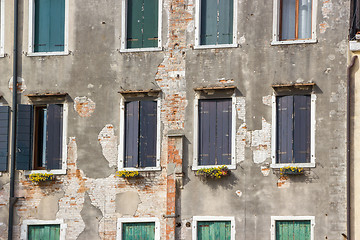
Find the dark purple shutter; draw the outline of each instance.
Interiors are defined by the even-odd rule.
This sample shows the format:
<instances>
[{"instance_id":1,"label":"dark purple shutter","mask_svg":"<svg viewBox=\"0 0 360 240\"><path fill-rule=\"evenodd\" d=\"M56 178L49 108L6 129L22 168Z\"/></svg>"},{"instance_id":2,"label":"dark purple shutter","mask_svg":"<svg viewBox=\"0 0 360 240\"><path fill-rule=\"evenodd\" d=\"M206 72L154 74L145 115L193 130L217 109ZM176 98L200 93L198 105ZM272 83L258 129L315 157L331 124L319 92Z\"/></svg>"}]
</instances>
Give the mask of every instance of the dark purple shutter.
<instances>
[{"instance_id":1,"label":"dark purple shutter","mask_svg":"<svg viewBox=\"0 0 360 240\"><path fill-rule=\"evenodd\" d=\"M199 156L198 165L215 165L215 156L210 156L210 149L215 147L215 143L215 132L214 134L215 126L214 121L210 121L210 115L211 109L215 110L216 103L212 101L206 100L199 100L199 116L198 114L199 122L199 148L198 146ZM213 133L210 134L211 128Z\"/></svg>"},{"instance_id":2,"label":"dark purple shutter","mask_svg":"<svg viewBox=\"0 0 360 240\"><path fill-rule=\"evenodd\" d=\"M277 155L276 160L277 158L277 163L291 163L293 154L292 155L293 137L293 96L281 96L277 98L277 127L276 131L277 141Z\"/></svg>"},{"instance_id":3,"label":"dark purple shutter","mask_svg":"<svg viewBox=\"0 0 360 240\"><path fill-rule=\"evenodd\" d=\"M47 124L46 155L46 162L47 160L46 169L61 169L62 165L62 143L63 135L62 137L63 127L63 106L58 104L49 104L47 108Z\"/></svg>"},{"instance_id":4,"label":"dark purple shutter","mask_svg":"<svg viewBox=\"0 0 360 240\"><path fill-rule=\"evenodd\" d=\"M8 151L9 123L10 108L7 106L0 106L0 171L7 171L8 163Z\"/></svg>"},{"instance_id":5,"label":"dark purple shutter","mask_svg":"<svg viewBox=\"0 0 360 240\"><path fill-rule=\"evenodd\" d=\"M216 101L217 105L216 114L216 144L215 148L216 152L215 165L231 165L231 128L232 124L231 120L232 112L231 99L222 99Z\"/></svg>"},{"instance_id":6,"label":"dark purple shutter","mask_svg":"<svg viewBox=\"0 0 360 240\"><path fill-rule=\"evenodd\" d=\"M18 107L17 123L16 136L16 170L30 170L32 167L32 140L33 118L33 105L25 105L19 104Z\"/></svg>"},{"instance_id":7,"label":"dark purple shutter","mask_svg":"<svg viewBox=\"0 0 360 240\"><path fill-rule=\"evenodd\" d=\"M310 145L311 121L310 117L311 111L310 112L311 100L311 96L309 95L297 96L297 94L294 98L294 143L293 148L294 154L294 161L297 163L305 163L310 162Z\"/></svg>"},{"instance_id":8,"label":"dark purple shutter","mask_svg":"<svg viewBox=\"0 0 360 240\"><path fill-rule=\"evenodd\" d=\"M157 127L157 103L153 101L140 101L140 126L139 131L140 129L139 140L139 167L156 167L156 139L157 133L156 135Z\"/></svg>"},{"instance_id":9,"label":"dark purple shutter","mask_svg":"<svg viewBox=\"0 0 360 240\"><path fill-rule=\"evenodd\" d=\"M125 152L124 167L138 167L138 147L139 125L139 101L133 101L131 102L126 102L125 105Z\"/></svg>"}]
</instances>

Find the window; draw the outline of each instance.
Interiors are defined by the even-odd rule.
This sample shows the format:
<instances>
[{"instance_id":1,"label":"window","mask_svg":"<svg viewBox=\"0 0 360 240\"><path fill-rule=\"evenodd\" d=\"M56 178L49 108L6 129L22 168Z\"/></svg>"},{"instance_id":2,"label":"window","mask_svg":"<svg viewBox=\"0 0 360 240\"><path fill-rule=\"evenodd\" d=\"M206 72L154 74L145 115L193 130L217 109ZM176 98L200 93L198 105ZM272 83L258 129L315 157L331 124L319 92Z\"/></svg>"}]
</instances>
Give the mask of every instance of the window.
<instances>
[{"instance_id":1,"label":"window","mask_svg":"<svg viewBox=\"0 0 360 240\"><path fill-rule=\"evenodd\" d=\"M122 10L123 8L122 17L122 36L121 51L148 51L161 50L161 16L162 0L122 0Z\"/></svg>"},{"instance_id":2,"label":"window","mask_svg":"<svg viewBox=\"0 0 360 240\"><path fill-rule=\"evenodd\" d=\"M8 165L8 155L9 129L10 109L8 106L0 106L0 171L7 171Z\"/></svg>"},{"instance_id":3,"label":"window","mask_svg":"<svg viewBox=\"0 0 360 240\"><path fill-rule=\"evenodd\" d=\"M5 12L4 1L6 0L0 0L0 57L4 57L4 32L5 22L4 20L5 16Z\"/></svg>"},{"instance_id":4,"label":"window","mask_svg":"<svg viewBox=\"0 0 360 240\"><path fill-rule=\"evenodd\" d=\"M120 141L119 164L120 168L125 168L129 170L133 169L140 170L160 170L160 124L159 101L147 100L140 101L132 101L122 102L121 107L121 118Z\"/></svg>"},{"instance_id":5,"label":"window","mask_svg":"<svg viewBox=\"0 0 360 240\"><path fill-rule=\"evenodd\" d=\"M358 0L353 0L351 1L351 5L350 26L350 40L354 40L356 39L355 36L359 31L360 33L360 1Z\"/></svg>"},{"instance_id":6,"label":"window","mask_svg":"<svg viewBox=\"0 0 360 240\"><path fill-rule=\"evenodd\" d=\"M68 0L30 0L29 13L30 20L29 35L29 51L28 55L58 55L67 54L67 16Z\"/></svg>"},{"instance_id":7,"label":"window","mask_svg":"<svg viewBox=\"0 0 360 240\"><path fill-rule=\"evenodd\" d=\"M315 167L314 146L315 101L315 95L291 95L277 96L273 98L273 150L272 148L273 167L295 166L304 167Z\"/></svg>"},{"instance_id":8,"label":"window","mask_svg":"<svg viewBox=\"0 0 360 240\"><path fill-rule=\"evenodd\" d=\"M222 165L226 165L231 169L235 169L235 149L234 145L235 127L235 97L231 98L207 99L195 99L195 109L194 116L195 114L194 129L194 157L193 170L197 170L201 168Z\"/></svg>"},{"instance_id":9,"label":"window","mask_svg":"<svg viewBox=\"0 0 360 240\"><path fill-rule=\"evenodd\" d=\"M235 240L235 222L234 217L218 217L198 216L193 216L193 240L207 240L212 239L231 240Z\"/></svg>"},{"instance_id":10,"label":"window","mask_svg":"<svg viewBox=\"0 0 360 240\"><path fill-rule=\"evenodd\" d=\"M51 170L55 173L66 173L66 142L64 122L66 110L66 105L62 104L50 104L22 105L18 105L17 133L17 147L16 164L18 170Z\"/></svg>"},{"instance_id":11,"label":"window","mask_svg":"<svg viewBox=\"0 0 360 240\"><path fill-rule=\"evenodd\" d=\"M24 240L36 240L40 239L45 240L65 240L66 223L64 225L63 220L24 220L21 229L21 239Z\"/></svg>"},{"instance_id":12,"label":"window","mask_svg":"<svg viewBox=\"0 0 360 240\"><path fill-rule=\"evenodd\" d=\"M314 234L315 218L312 216L271 216L271 240L314 240Z\"/></svg>"},{"instance_id":13,"label":"window","mask_svg":"<svg viewBox=\"0 0 360 240\"><path fill-rule=\"evenodd\" d=\"M160 240L160 224L158 218L118 218L117 235L117 240L130 240L137 239L156 240Z\"/></svg>"},{"instance_id":14,"label":"window","mask_svg":"<svg viewBox=\"0 0 360 240\"><path fill-rule=\"evenodd\" d=\"M317 1L307 0L274 0L274 27L273 44L279 44L284 43L286 44L293 43L316 42L316 28L316 11Z\"/></svg>"},{"instance_id":15,"label":"window","mask_svg":"<svg viewBox=\"0 0 360 240\"><path fill-rule=\"evenodd\" d=\"M229 47L236 47L237 35L236 28L237 30L237 1L231 0L196 0L196 10L197 26L195 30L195 47L197 48L206 47L204 48Z\"/></svg>"}]
</instances>

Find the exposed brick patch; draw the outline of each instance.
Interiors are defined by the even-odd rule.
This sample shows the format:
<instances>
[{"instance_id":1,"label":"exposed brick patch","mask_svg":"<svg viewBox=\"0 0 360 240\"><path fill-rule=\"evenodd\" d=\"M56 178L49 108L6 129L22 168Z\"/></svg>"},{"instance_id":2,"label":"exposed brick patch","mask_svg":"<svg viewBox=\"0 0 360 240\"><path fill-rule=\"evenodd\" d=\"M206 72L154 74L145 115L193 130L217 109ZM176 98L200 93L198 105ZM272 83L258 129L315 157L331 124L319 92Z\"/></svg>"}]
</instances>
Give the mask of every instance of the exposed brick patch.
<instances>
[{"instance_id":1,"label":"exposed brick patch","mask_svg":"<svg viewBox=\"0 0 360 240\"><path fill-rule=\"evenodd\" d=\"M74 100L74 108L77 113L82 117L90 117L95 110L95 108L96 104L89 98L85 96L83 97L76 97Z\"/></svg>"}]
</instances>

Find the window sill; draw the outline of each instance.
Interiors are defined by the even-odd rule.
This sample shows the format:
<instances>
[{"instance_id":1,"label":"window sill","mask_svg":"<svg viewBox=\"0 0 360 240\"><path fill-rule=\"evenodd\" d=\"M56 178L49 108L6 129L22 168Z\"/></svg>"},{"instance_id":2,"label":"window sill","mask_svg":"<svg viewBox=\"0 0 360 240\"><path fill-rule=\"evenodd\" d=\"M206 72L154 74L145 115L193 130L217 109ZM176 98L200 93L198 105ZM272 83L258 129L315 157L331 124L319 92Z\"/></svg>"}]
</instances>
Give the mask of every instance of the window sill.
<instances>
[{"instance_id":1,"label":"window sill","mask_svg":"<svg viewBox=\"0 0 360 240\"><path fill-rule=\"evenodd\" d=\"M281 41L275 40L271 42L272 47L273 46L280 45L285 45L302 44L306 44L317 43L317 40L315 39L308 39L304 40L297 40Z\"/></svg>"},{"instance_id":2,"label":"window sill","mask_svg":"<svg viewBox=\"0 0 360 240\"><path fill-rule=\"evenodd\" d=\"M156 171L161 171L161 167L148 167L144 168L119 168L118 171L124 171L122 170L131 171L145 172Z\"/></svg>"},{"instance_id":3,"label":"window sill","mask_svg":"<svg viewBox=\"0 0 360 240\"><path fill-rule=\"evenodd\" d=\"M286 167L292 167L309 168L315 168L316 166L316 164L314 163L289 163L285 164L270 164L270 167L276 169L278 169Z\"/></svg>"},{"instance_id":4,"label":"window sill","mask_svg":"<svg viewBox=\"0 0 360 240\"><path fill-rule=\"evenodd\" d=\"M27 176L31 174L38 173L49 173L55 175L66 175L66 169L58 169L54 170L25 170L25 176Z\"/></svg>"},{"instance_id":5,"label":"window sill","mask_svg":"<svg viewBox=\"0 0 360 240\"><path fill-rule=\"evenodd\" d=\"M63 52L30 52L26 53L26 56L32 57L43 56L64 56L69 55L69 52L67 51Z\"/></svg>"},{"instance_id":6,"label":"window sill","mask_svg":"<svg viewBox=\"0 0 360 240\"><path fill-rule=\"evenodd\" d=\"M157 47L153 48L140 48L124 49L123 49L118 50L122 53L140 52L158 52L164 50L160 47Z\"/></svg>"},{"instance_id":7,"label":"window sill","mask_svg":"<svg viewBox=\"0 0 360 240\"><path fill-rule=\"evenodd\" d=\"M355 51L360 51L360 42L358 41L349 41L349 47L350 51L357 52Z\"/></svg>"},{"instance_id":8,"label":"window sill","mask_svg":"<svg viewBox=\"0 0 360 240\"><path fill-rule=\"evenodd\" d=\"M203 49L212 49L229 48L237 48L238 46L238 44L222 44L218 45L196 45L192 48L196 50Z\"/></svg>"},{"instance_id":9,"label":"window sill","mask_svg":"<svg viewBox=\"0 0 360 240\"><path fill-rule=\"evenodd\" d=\"M229 165L206 165L196 166L192 166L192 170L195 171L202 169L213 168L222 166L226 166L229 170L235 170L236 168L236 164L233 164Z\"/></svg>"}]
</instances>

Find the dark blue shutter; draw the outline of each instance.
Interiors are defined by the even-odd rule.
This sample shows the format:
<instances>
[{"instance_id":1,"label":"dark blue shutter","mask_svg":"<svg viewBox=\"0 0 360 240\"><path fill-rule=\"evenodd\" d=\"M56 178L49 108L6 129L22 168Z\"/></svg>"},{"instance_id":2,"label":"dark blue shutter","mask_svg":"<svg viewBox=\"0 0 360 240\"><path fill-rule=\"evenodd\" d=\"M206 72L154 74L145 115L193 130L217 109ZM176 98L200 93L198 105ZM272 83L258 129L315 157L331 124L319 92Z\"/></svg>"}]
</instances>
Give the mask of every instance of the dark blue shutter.
<instances>
[{"instance_id":1,"label":"dark blue shutter","mask_svg":"<svg viewBox=\"0 0 360 240\"><path fill-rule=\"evenodd\" d=\"M199 100L199 116L198 114L199 122L199 147L198 145L199 156L198 165L215 165L215 156L210 156L210 149L215 147L215 127L214 120L211 121L210 112L215 110L215 103L207 100ZM212 132L210 132L212 128Z\"/></svg>"},{"instance_id":2,"label":"dark blue shutter","mask_svg":"<svg viewBox=\"0 0 360 240\"><path fill-rule=\"evenodd\" d=\"M277 134L276 133L277 139L277 155L276 160L277 158L277 163L291 163L293 159L292 160L293 152L292 154L293 144L293 96L278 96L277 99L277 130L276 128Z\"/></svg>"},{"instance_id":3,"label":"dark blue shutter","mask_svg":"<svg viewBox=\"0 0 360 240\"><path fill-rule=\"evenodd\" d=\"M140 155L139 164L140 167L156 167L156 141L157 133L156 135L157 129L157 103L153 101L140 101L140 126L139 131L140 129L139 140L139 157Z\"/></svg>"},{"instance_id":4,"label":"dark blue shutter","mask_svg":"<svg viewBox=\"0 0 360 240\"><path fill-rule=\"evenodd\" d=\"M232 110L231 99L222 99L217 101L216 118L216 148L215 146L216 154L216 158L215 163L218 165L231 165L231 140L232 114Z\"/></svg>"},{"instance_id":5,"label":"dark blue shutter","mask_svg":"<svg viewBox=\"0 0 360 240\"><path fill-rule=\"evenodd\" d=\"M138 167L138 147L139 125L139 101L133 101L131 102L126 102L125 105L125 156L124 167Z\"/></svg>"},{"instance_id":6,"label":"dark blue shutter","mask_svg":"<svg viewBox=\"0 0 360 240\"><path fill-rule=\"evenodd\" d=\"M9 120L10 108L7 106L0 106L0 171L7 171L8 163L8 148L9 124Z\"/></svg>"},{"instance_id":7,"label":"dark blue shutter","mask_svg":"<svg viewBox=\"0 0 360 240\"><path fill-rule=\"evenodd\" d=\"M47 122L46 126L47 130L46 149L46 162L47 160L46 169L61 169L62 163L62 141L63 135L62 137L63 129L63 106L59 104L49 104L47 108Z\"/></svg>"},{"instance_id":8,"label":"dark blue shutter","mask_svg":"<svg viewBox=\"0 0 360 240\"><path fill-rule=\"evenodd\" d=\"M25 105L19 104L18 107L17 123L16 136L16 170L30 170L32 167L32 144L33 114L33 105Z\"/></svg>"},{"instance_id":9,"label":"dark blue shutter","mask_svg":"<svg viewBox=\"0 0 360 240\"><path fill-rule=\"evenodd\" d=\"M218 23L217 19L218 11L218 5L217 0L202 0L201 3L201 21L200 32L201 30L200 37L200 44L203 45L215 45L217 42L217 27Z\"/></svg>"},{"instance_id":10,"label":"dark blue shutter","mask_svg":"<svg viewBox=\"0 0 360 240\"><path fill-rule=\"evenodd\" d=\"M311 111L310 112L311 104L311 95L304 95L300 96L296 95L294 98L294 157L294 161L297 163L303 163L310 162L310 145L311 121L310 117Z\"/></svg>"}]
</instances>

